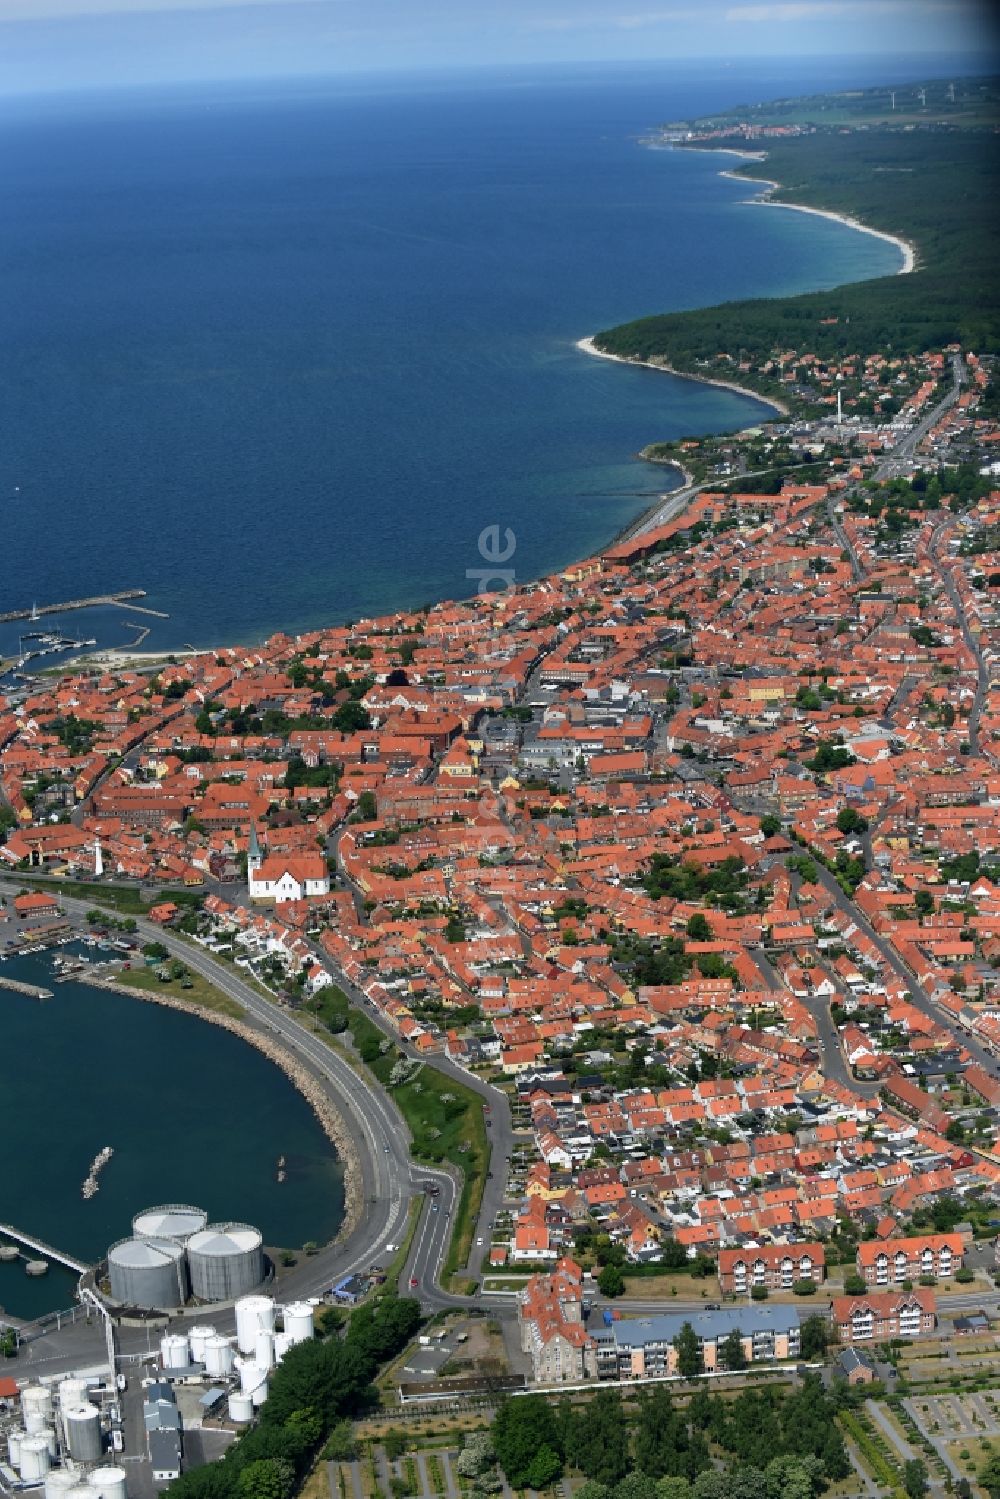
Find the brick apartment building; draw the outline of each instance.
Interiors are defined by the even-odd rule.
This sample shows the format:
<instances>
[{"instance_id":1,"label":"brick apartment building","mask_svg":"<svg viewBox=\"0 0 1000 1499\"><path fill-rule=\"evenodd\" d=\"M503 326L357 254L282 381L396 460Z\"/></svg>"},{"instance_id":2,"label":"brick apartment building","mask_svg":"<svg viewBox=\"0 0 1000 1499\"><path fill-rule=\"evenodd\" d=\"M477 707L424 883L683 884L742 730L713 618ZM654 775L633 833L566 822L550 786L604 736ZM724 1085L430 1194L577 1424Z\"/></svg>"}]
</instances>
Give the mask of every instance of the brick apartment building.
<instances>
[{"instance_id":1,"label":"brick apartment building","mask_svg":"<svg viewBox=\"0 0 1000 1499\"><path fill-rule=\"evenodd\" d=\"M718 1273L721 1291L726 1294L748 1294L756 1285L770 1290L790 1290L798 1280L810 1280L820 1285L825 1278L825 1250L821 1243L808 1243L792 1245L770 1245L719 1250Z\"/></svg>"},{"instance_id":2,"label":"brick apartment building","mask_svg":"<svg viewBox=\"0 0 1000 1499\"><path fill-rule=\"evenodd\" d=\"M846 1344L867 1341L884 1341L895 1338L912 1338L932 1331L936 1324L936 1300L934 1291L927 1287L907 1292L889 1292L833 1298L831 1307L833 1323L840 1342Z\"/></svg>"},{"instance_id":3,"label":"brick apartment building","mask_svg":"<svg viewBox=\"0 0 1000 1499\"><path fill-rule=\"evenodd\" d=\"M857 1269L868 1285L883 1286L918 1280L922 1276L929 1275L939 1279L949 1279L963 1266L963 1241L958 1233L947 1233L860 1243L856 1257Z\"/></svg>"}]
</instances>

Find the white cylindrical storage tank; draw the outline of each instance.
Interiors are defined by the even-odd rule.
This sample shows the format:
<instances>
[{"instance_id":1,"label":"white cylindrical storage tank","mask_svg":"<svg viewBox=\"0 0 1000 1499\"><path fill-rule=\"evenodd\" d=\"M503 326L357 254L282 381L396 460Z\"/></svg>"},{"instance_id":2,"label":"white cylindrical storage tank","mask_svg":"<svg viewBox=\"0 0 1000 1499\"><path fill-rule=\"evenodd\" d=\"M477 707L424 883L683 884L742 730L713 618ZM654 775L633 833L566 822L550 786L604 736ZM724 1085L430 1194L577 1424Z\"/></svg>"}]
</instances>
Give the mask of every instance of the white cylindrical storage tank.
<instances>
[{"instance_id":1,"label":"white cylindrical storage tank","mask_svg":"<svg viewBox=\"0 0 1000 1499\"><path fill-rule=\"evenodd\" d=\"M88 1484L105 1499L127 1499L127 1476L124 1468L109 1465L92 1469L88 1476Z\"/></svg>"},{"instance_id":2,"label":"white cylindrical storage tank","mask_svg":"<svg viewBox=\"0 0 1000 1499\"><path fill-rule=\"evenodd\" d=\"M282 1332L274 1335L273 1348L274 1363L279 1364L291 1346L294 1346L294 1341L288 1332Z\"/></svg>"},{"instance_id":3,"label":"white cylindrical storage tank","mask_svg":"<svg viewBox=\"0 0 1000 1499\"><path fill-rule=\"evenodd\" d=\"M260 1285L264 1277L264 1263L261 1233L257 1229L245 1224L225 1223L211 1225L192 1236L187 1245L187 1254L192 1294L201 1300L215 1302L234 1300L245 1295Z\"/></svg>"},{"instance_id":4,"label":"white cylindrical storage tank","mask_svg":"<svg viewBox=\"0 0 1000 1499\"><path fill-rule=\"evenodd\" d=\"M176 1334L168 1334L161 1339L160 1348L161 1362L164 1370L186 1370L189 1365L189 1345L187 1336Z\"/></svg>"},{"instance_id":5,"label":"white cylindrical storage tank","mask_svg":"<svg viewBox=\"0 0 1000 1499\"><path fill-rule=\"evenodd\" d=\"M240 1377L242 1393L252 1397L254 1405L262 1404L267 1397L267 1385L268 1371L252 1360L238 1360L237 1365Z\"/></svg>"},{"instance_id":6,"label":"white cylindrical storage tank","mask_svg":"<svg viewBox=\"0 0 1000 1499\"><path fill-rule=\"evenodd\" d=\"M70 1377L59 1382L58 1392L60 1411L64 1414L69 1410L88 1404L89 1394L89 1383L83 1379Z\"/></svg>"},{"instance_id":7,"label":"white cylindrical storage tank","mask_svg":"<svg viewBox=\"0 0 1000 1499\"><path fill-rule=\"evenodd\" d=\"M215 1334L204 1342L204 1362L206 1373L212 1376L228 1376L233 1372L234 1356L232 1345L228 1339Z\"/></svg>"},{"instance_id":8,"label":"white cylindrical storage tank","mask_svg":"<svg viewBox=\"0 0 1000 1499\"><path fill-rule=\"evenodd\" d=\"M257 1331L253 1354L255 1362L264 1369L270 1369L274 1363L274 1335L265 1328L260 1327Z\"/></svg>"},{"instance_id":9,"label":"white cylindrical storage tank","mask_svg":"<svg viewBox=\"0 0 1000 1499\"><path fill-rule=\"evenodd\" d=\"M308 1302L296 1302L285 1307L283 1313L283 1324L285 1332L291 1336L292 1341L296 1343L312 1339L314 1335L314 1309Z\"/></svg>"},{"instance_id":10,"label":"white cylindrical storage tank","mask_svg":"<svg viewBox=\"0 0 1000 1499\"><path fill-rule=\"evenodd\" d=\"M27 1419L29 1412L40 1416L44 1425L51 1420L53 1408L52 1394L50 1388L40 1385L29 1385L21 1391L21 1408L26 1427L30 1431L38 1429L27 1425Z\"/></svg>"},{"instance_id":11,"label":"white cylindrical storage tank","mask_svg":"<svg viewBox=\"0 0 1000 1499\"><path fill-rule=\"evenodd\" d=\"M184 1244L195 1234L203 1230L208 1222L208 1214L201 1209L190 1205L169 1204L146 1209L135 1215L132 1221L132 1231L135 1238L144 1239L169 1239Z\"/></svg>"},{"instance_id":12,"label":"white cylindrical storage tank","mask_svg":"<svg viewBox=\"0 0 1000 1499\"><path fill-rule=\"evenodd\" d=\"M95 1499L94 1491L84 1479L83 1474L76 1474L77 1482L71 1487L64 1491L63 1499Z\"/></svg>"},{"instance_id":13,"label":"white cylindrical storage tank","mask_svg":"<svg viewBox=\"0 0 1000 1499\"><path fill-rule=\"evenodd\" d=\"M95 1462L101 1457L102 1447L99 1412L93 1405L68 1410L64 1415L67 1442L71 1456L78 1462Z\"/></svg>"},{"instance_id":14,"label":"white cylindrical storage tank","mask_svg":"<svg viewBox=\"0 0 1000 1499\"><path fill-rule=\"evenodd\" d=\"M51 1469L46 1477L44 1493L45 1499L66 1499L67 1492L77 1486L81 1475L65 1467Z\"/></svg>"},{"instance_id":15,"label":"white cylindrical storage tank","mask_svg":"<svg viewBox=\"0 0 1000 1499\"><path fill-rule=\"evenodd\" d=\"M214 1326L200 1325L191 1328L188 1333L192 1361L201 1364L205 1363L205 1345L208 1339L215 1336L216 1330Z\"/></svg>"},{"instance_id":16,"label":"white cylindrical storage tank","mask_svg":"<svg viewBox=\"0 0 1000 1499\"><path fill-rule=\"evenodd\" d=\"M230 1394L228 1405L229 1419L236 1423L244 1424L252 1420L253 1406L252 1398L243 1392L235 1391Z\"/></svg>"},{"instance_id":17,"label":"white cylindrical storage tank","mask_svg":"<svg viewBox=\"0 0 1000 1499\"><path fill-rule=\"evenodd\" d=\"M8 1433L7 1442L10 1465L15 1469L19 1467L21 1444L27 1434L21 1430L12 1430Z\"/></svg>"},{"instance_id":18,"label":"white cylindrical storage tank","mask_svg":"<svg viewBox=\"0 0 1000 1499\"><path fill-rule=\"evenodd\" d=\"M36 1435L43 1431L46 1425L46 1414L38 1408L27 1407L22 1409L22 1413L26 1432L30 1435Z\"/></svg>"},{"instance_id":19,"label":"white cylindrical storage tank","mask_svg":"<svg viewBox=\"0 0 1000 1499\"><path fill-rule=\"evenodd\" d=\"M112 1297L126 1307L169 1310L183 1305L188 1296L188 1277L184 1246L176 1240L164 1238L133 1238L119 1241L109 1249L107 1259Z\"/></svg>"},{"instance_id":20,"label":"white cylindrical storage tank","mask_svg":"<svg viewBox=\"0 0 1000 1499\"><path fill-rule=\"evenodd\" d=\"M25 1483L37 1483L44 1479L50 1468L50 1455L47 1440L42 1436L26 1435L21 1442L20 1457L20 1476Z\"/></svg>"},{"instance_id":21,"label":"white cylindrical storage tank","mask_svg":"<svg viewBox=\"0 0 1000 1499\"><path fill-rule=\"evenodd\" d=\"M252 1355L255 1350L257 1333L260 1328L272 1333L274 1328L275 1308L272 1298L263 1296L246 1296L237 1301L235 1308L237 1336L237 1342L241 1352Z\"/></svg>"}]
</instances>

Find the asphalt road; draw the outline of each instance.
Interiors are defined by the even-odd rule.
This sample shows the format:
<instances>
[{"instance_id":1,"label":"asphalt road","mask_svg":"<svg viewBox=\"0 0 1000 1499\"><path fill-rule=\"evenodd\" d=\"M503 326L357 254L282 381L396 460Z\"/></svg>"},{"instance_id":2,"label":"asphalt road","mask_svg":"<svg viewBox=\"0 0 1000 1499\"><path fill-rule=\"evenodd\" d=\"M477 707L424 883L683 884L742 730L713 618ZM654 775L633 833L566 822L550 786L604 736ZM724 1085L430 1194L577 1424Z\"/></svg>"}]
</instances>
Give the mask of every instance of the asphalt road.
<instances>
[{"instance_id":1,"label":"asphalt road","mask_svg":"<svg viewBox=\"0 0 1000 1499\"><path fill-rule=\"evenodd\" d=\"M953 1034L958 1045L965 1048L991 1077L1000 1077L1000 1064L995 1056L969 1034L959 1033L948 1015L935 1007L917 977L889 943L878 935L858 905L848 899L834 876L823 866L817 863L818 880L832 896L836 905L846 913L877 949L889 968L905 982L915 1007Z\"/></svg>"}]
</instances>

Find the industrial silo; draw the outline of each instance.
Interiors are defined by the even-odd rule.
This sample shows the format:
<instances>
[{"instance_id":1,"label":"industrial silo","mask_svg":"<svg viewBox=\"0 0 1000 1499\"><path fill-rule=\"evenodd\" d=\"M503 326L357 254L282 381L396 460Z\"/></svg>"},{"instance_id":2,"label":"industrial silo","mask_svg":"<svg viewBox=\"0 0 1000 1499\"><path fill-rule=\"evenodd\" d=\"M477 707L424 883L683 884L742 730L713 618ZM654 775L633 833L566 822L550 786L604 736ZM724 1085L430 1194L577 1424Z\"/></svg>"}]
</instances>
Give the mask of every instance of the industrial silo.
<instances>
[{"instance_id":1,"label":"industrial silo","mask_svg":"<svg viewBox=\"0 0 1000 1499\"><path fill-rule=\"evenodd\" d=\"M205 1364L205 1346L208 1340L216 1335L216 1330L214 1326L201 1324L190 1328L188 1334L192 1361L198 1364Z\"/></svg>"},{"instance_id":2,"label":"industrial silo","mask_svg":"<svg viewBox=\"0 0 1000 1499\"><path fill-rule=\"evenodd\" d=\"M161 1339L160 1346L161 1362L164 1370L178 1371L188 1369L190 1360L190 1352L188 1339L185 1335L173 1334L167 1334Z\"/></svg>"},{"instance_id":3,"label":"industrial silo","mask_svg":"<svg viewBox=\"0 0 1000 1499\"><path fill-rule=\"evenodd\" d=\"M125 1470L118 1466L107 1465L91 1470L88 1476L88 1484L104 1499L127 1499L127 1476Z\"/></svg>"},{"instance_id":4,"label":"industrial silo","mask_svg":"<svg viewBox=\"0 0 1000 1499\"><path fill-rule=\"evenodd\" d=\"M58 1395L60 1412L64 1413L70 1409L87 1404L89 1399L89 1384L87 1380L77 1377L69 1377L60 1381L58 1388Z\"/></svg>"},{"instance_id":5,"label":"industrial silo","mask_svg":"<svg viewBox=\"0 0 1000 1499\"><path fill-rule=\"evenodd\" d=\"M224 1377L232 1374L234 1363L234 1352L229 1339L216 1335L206 1340L204 1348L204 1363L206 1373L212 1377Z\"/></svg>"},{"instance_id":6,"label":"industrial silo","mask_svg":"<svg viewBox=\"0 0 1000 1499\"><path fill-rule=\"evenodd\" d=\"M255 1351L258 1331L262 1329L270 1333L274 1331L275 1315L275 1304L269 1296L243 1296L236 1303L235 1308L237 1343L241 1353L252 1355Z\"/></svg>"},{"instance_id":7,"label":"industrial silo","mask_svg":"<svg viewBox=\"0 0 1000 1499\"><path fill-rule=\"evenodd\" d=\"M40 1483L49 1471L51 1459L47 1442L44 1436L32 1436L26 1435L21 1442L19 1471L22 1481L26 1484Z\"/></svg>"},{"instance_id":8,"label":"industrial silo","mask_svg":"<svg viewBox=\"0 0 1000 1499\"><path fill-rule=\"evenodd\" d=\"M158 1238L134 1238L119 1241L108 1251L108 1264L112 1298L126 1306L148 1309L169 1309L182 1305L187 1298L188 1286L184 1246L175 1240Z\"/></svg>"},{"instance_id":9,"label":"industrial silo","mask_svg":"<svg viewBox=\"0 0 1000 1499\"><path fill-rule=\"evenodd\" d=\"M97 1462L102 1454L102 1447L99 1412L92 1404L64 1412L64 1422L68 1446L71 1457L78 1462Z\"/></svg>"},{"instance_id":10,"label":"industrial silo","mask_svg":"<svg viewBox=\"0 0 1000 1499\"><path fill-rule=\"evenodd\" d=\"M168 1204L147 1209L135 1215L132 1221L133 1237L147 1239L172 1239L185 1244L194 1234L203 1230L208 1222L208 1214L201 1209L190 1205Z\"/></svg>"},{"instance_id":11,"label":"industrial silo","mask_svg":"<svg viewBox=\"0 0 1000 1499\"><path fill-rule=\"evenodd\" d=\"M58 1467L50 1470L45 1479L44 1492L44 1499L66 1499L67 1491L71 1490L81 1482L81 1476L79 1472L65 1467Z\"/></svg>"},{"instance_id":12,"label":"industrial silo","mask_svg":"<svg viewBox=\"0 0 1000 1499\"><path fill-rule=\"evenodd\" d=\"M51 1421L53 1406L51 1389L41 1385L29 1385L21 1391L21 1409L25 1427L29 1434L35 1434Z\"/></svg>"},{"instance_id":13,"label":"industrial silo","mask_svg":"<svg viewBox=\"0 0 1000 1499\"><path fill-rule=\"evenodd\" d=\"M7 1435L8 1454L10 1465L15 1469L19 1468L21 1446L26 1434L22 1429L11 1429Z\"/></svg>"},{"instance_id":14,"label":"industrial silo","mask_svg":"<svg viewBox=\"0 0 1000 1499\"><path fill-rule=\"evenodd\" d=\"M283 1307L283 1325L285 1333L289 1335L293 1343L311 1340L314 1335L314 1308L307 1302L296 1302Z\"/></svg>"},{"instance_id":15,"label":"industrial silo","mask_svg":"<svg viewBox=\"0 0 1000 1499\"><path fill-rule=\"evenodd\" d=\"M235 1223L212 1224L188 1240L187 1255L192 1294L201 1300L216 1302L235 1300L261 1284L264 1274L262 1239L259 1230L248 1225Z\"/></svg>"},{"instance_id":16,"label":"industrial silo","mask_svg":"<svg viewBox=\"0 0 1000 1499\"><path fill-rule=\"evenodd\" d=\"M229 1419L235 1423L244 1424L252 1420L253 1408L252 1397L240 1391L233 1391L229 1397L228 1407Z\"/></svg>"}]
</instances>

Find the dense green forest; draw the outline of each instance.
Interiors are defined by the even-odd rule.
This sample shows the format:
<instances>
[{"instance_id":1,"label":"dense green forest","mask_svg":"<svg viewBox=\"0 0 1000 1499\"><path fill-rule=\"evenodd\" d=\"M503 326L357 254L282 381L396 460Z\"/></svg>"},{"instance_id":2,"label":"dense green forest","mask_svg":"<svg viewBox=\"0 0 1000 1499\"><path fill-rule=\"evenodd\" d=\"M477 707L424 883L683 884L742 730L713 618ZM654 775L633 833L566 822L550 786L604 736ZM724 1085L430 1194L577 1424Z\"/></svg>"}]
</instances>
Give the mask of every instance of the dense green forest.
<instances>
[{"instance_id":1,"label":"dense green forest","mask_svg":"<svg viewBox=\"0 0 1000 1499\"><path fill-rule=\"evenodd\" d=\"M956 341L979 353L1000 350L1000 311L996 273L999 192L996 135L990 130L874 129L844 133L828 130L768 143L767 160L745 163L739 171L751 181L775 179L781 184L775 198L851 214L873 227L905 237L917 247L916 271L792 297L735 301L693 311L647 316L597 335L598 347L626 357L663 360L679 370L696 371L723 351L758 363L777 348L815 352L828 359L845 353L920 352ZM741 375L740 381L767 393L766 383Z\"/></svg>"}]
</instances>

